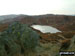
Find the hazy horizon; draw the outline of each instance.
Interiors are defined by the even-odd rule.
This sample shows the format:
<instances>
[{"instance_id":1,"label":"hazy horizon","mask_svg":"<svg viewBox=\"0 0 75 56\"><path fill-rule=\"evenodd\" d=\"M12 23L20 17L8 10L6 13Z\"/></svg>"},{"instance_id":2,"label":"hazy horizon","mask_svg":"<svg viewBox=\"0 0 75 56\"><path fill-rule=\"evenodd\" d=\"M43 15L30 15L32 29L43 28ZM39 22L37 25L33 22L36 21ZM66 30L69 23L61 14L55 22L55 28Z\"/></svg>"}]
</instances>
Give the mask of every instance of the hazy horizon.
<instances>
[{"instance_id":1,"label":"hazy horizon","mask_svg":"<svg viewBox=\"0 0 75 56\"><path fill-rule=\"evenodd\" d=\"M50 14L58 14L61 15L59 14L64 15L75 15L75 9L74 4L75 6L75 0L0 0L0 15L4 15L15 14L19 14L32 15L37 15Z\"/></svg>"}]
</instances>

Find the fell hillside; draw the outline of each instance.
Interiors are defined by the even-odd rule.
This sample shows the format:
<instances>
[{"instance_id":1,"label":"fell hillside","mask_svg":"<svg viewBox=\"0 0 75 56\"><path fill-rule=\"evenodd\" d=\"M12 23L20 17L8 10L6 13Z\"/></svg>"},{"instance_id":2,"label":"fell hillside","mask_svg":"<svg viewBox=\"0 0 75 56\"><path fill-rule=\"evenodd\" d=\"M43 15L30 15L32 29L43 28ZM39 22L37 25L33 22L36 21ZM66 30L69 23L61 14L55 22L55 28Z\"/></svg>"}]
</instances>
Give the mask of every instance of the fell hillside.
<instances>
[{"instance_id":1,"label":"fell hillside","mask_svg":"<svg viewBox=\"0 0 75 56\"><path fill-rule=\"evenodd\" d=\"M60 56L59 53L61 51L75 51L75 42L74 44L75 40L75 33L71 32L67 32L57 33L52 34L50 33L41 33L40 31L36 30L35 29L30 27L29 25L20 23L21 22L13 22L13 23L9 25L7 29L1 32L0 33L0 56Z\"/></svg>"},{"instance_id":2,"label":"fell hillside","mask_svg":"<svg viewBox=\"0 0 75 56\"><path fill-rule=\"evenodd\" d=\"M21 15L12 19L13 20L9 19L11 20L7 19L9 20L4 20L4 24L8 24L7 23L9 24L15 21L18 21L24 24L33 25L33 24L46 25L55 27L60 30L63 31L75 31L75 25L74 27L75 23L75 16L62 15L58 15L49 14L45 15L32 16L28 15L30 16L22 15Z\"/></svg>"},{"instance_id":3,"label":"fell hillside","mask_svg":"<svg viewBox=\"0 0 75 56\"><path fill-rule=\"evenodd\" d=\"M41 33L40 31L34 29L33 30L37 31L40 35L43 40L43 41L41 40L43 43L45 39L45 41L50 42L51 41L53 42L53 41L55 42L55 41L57 41L57 39L60 39L61 36L61 39L67 40L65 39L64 38L68 38L71 39L75 35L75 26L74 25L75 25L75 16L67 16L67 15L53 15L53 14L47 14L47 15L38 15L38 16L31 16L29 15L29 16L28 15L20 15L17 17L14 18L12 20L10 19L10 20L4 20L4 23L3 24L0 24L0 32L4 31L6 29L8 28L8 26L15 21L19 21L20 23L22 23L22 24L28 24L30 27L31 25L48 25L48 26L52 26L60 30L60 31L62 31L62 33L50 34L50 33L46 33L46 34ZM53 37L52 39L51 37ZM63 38L63 37L65 37ZM63 41L62 41L63 42Z\"/></svg>"}]
</instances>

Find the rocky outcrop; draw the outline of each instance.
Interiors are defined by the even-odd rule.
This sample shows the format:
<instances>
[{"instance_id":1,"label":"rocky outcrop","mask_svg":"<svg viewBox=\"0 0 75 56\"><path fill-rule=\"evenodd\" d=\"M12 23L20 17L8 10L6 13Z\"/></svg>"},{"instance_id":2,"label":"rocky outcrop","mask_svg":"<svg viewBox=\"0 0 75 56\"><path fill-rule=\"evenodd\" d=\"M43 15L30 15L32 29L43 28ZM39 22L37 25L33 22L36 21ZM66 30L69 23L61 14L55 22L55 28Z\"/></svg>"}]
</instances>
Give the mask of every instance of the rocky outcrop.
<instances>
[{"instance_id":1,"label":"rocky outcrop","mask_svg":"<svg viewBox=\"0 0 75 56\"><path fill-rule=\"evenodd\" d=\"M29 51L31 54L31 52L35 52L35 49L37 45L38 47L39 40L39 36L35 31L28 27L28 25L22 24L18 22L15 22L13 23L4 31L0 33L0 56L18 56L22 55L26 56L29 55Z\"/></svg>"},{"instance_id":2,"label":"rocky outcrop","mask_svg":"<svg viewBox=\"0 0 75 56\"><path fill-rule=\"evenodd\" d=\"M75 51L75 36L73 36L72 40L71 38L71 43L68 49L70 51Z\"/></svg>"}]
</instances>

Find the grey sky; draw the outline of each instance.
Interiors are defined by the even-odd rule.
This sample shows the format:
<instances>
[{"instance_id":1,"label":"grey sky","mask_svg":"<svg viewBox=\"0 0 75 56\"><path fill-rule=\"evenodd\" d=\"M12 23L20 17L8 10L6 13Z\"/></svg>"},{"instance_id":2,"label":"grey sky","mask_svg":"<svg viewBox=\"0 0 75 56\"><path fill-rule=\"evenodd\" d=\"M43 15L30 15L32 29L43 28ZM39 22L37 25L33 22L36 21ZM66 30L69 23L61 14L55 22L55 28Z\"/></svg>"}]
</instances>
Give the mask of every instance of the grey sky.
<instances>
[{"instance_id":1,"label":"grey sky","mask_svg":"<svg viewBox=\"0 0 75 56\"><path fill-rule=\"evenodd\" d=\"M46 14L75 14L75 0L0 0L0 15L13 14L24 14L33 15Z\"/></svg>"}]
</instances>

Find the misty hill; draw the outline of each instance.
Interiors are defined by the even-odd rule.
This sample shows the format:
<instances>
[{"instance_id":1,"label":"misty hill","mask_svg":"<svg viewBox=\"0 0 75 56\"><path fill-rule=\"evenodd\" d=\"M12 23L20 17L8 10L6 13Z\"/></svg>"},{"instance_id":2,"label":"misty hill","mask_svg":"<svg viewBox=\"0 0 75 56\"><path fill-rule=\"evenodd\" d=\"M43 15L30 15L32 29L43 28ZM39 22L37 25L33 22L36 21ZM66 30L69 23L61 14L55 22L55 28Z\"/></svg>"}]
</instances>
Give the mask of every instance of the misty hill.
<instances>
[{"instance_id":1,"label":"misty hill","mask_svg":"<svg viewBox=\"0 0 75 56\"><path fill-rule=\"evenodd\" d=\"M9 22L16 21L16 19L15 19L13 18L19 17L28 16L26 15L20 14L18 15L12 14L10 15L6 15L0 16L0 23L5 23ZM19 20L18 18L17 21L18 20Z\"/></svg>"},{"instance_id":2,"label":"misty hill","mask_svg":"<svg viewBox=\"0 0 75 56\"><path fill-rule=\"evenodd\" d=\"M3 22L5 24L9 24L15 21L19 21L24 24L33 25L46 25L54 27L62 31L74 31L75 29L75 25L74 27L75 23L75 16L67 15L57 15L51 14L47 14L45 15L36 15L32 16L28 15L18 15L17 17L13 17L13 19L7 19L0 22ZM2 24L2 26L3 26L3 25ZM4 28L5 28L5 27L4 26ZM1 29L2 29L2 28L1 27Z\"/></svg>"},{"instance_id":3,"label":"misty hill","mask_svg":"<svg viewBox=\"0 0 75 56\"><path fill-rule=\"evenodd\" d=\"M0 21L3 20L16 17L19 15L10 14L12 15L4 15L0 16Z\"/></svg>"}]
</instances>

